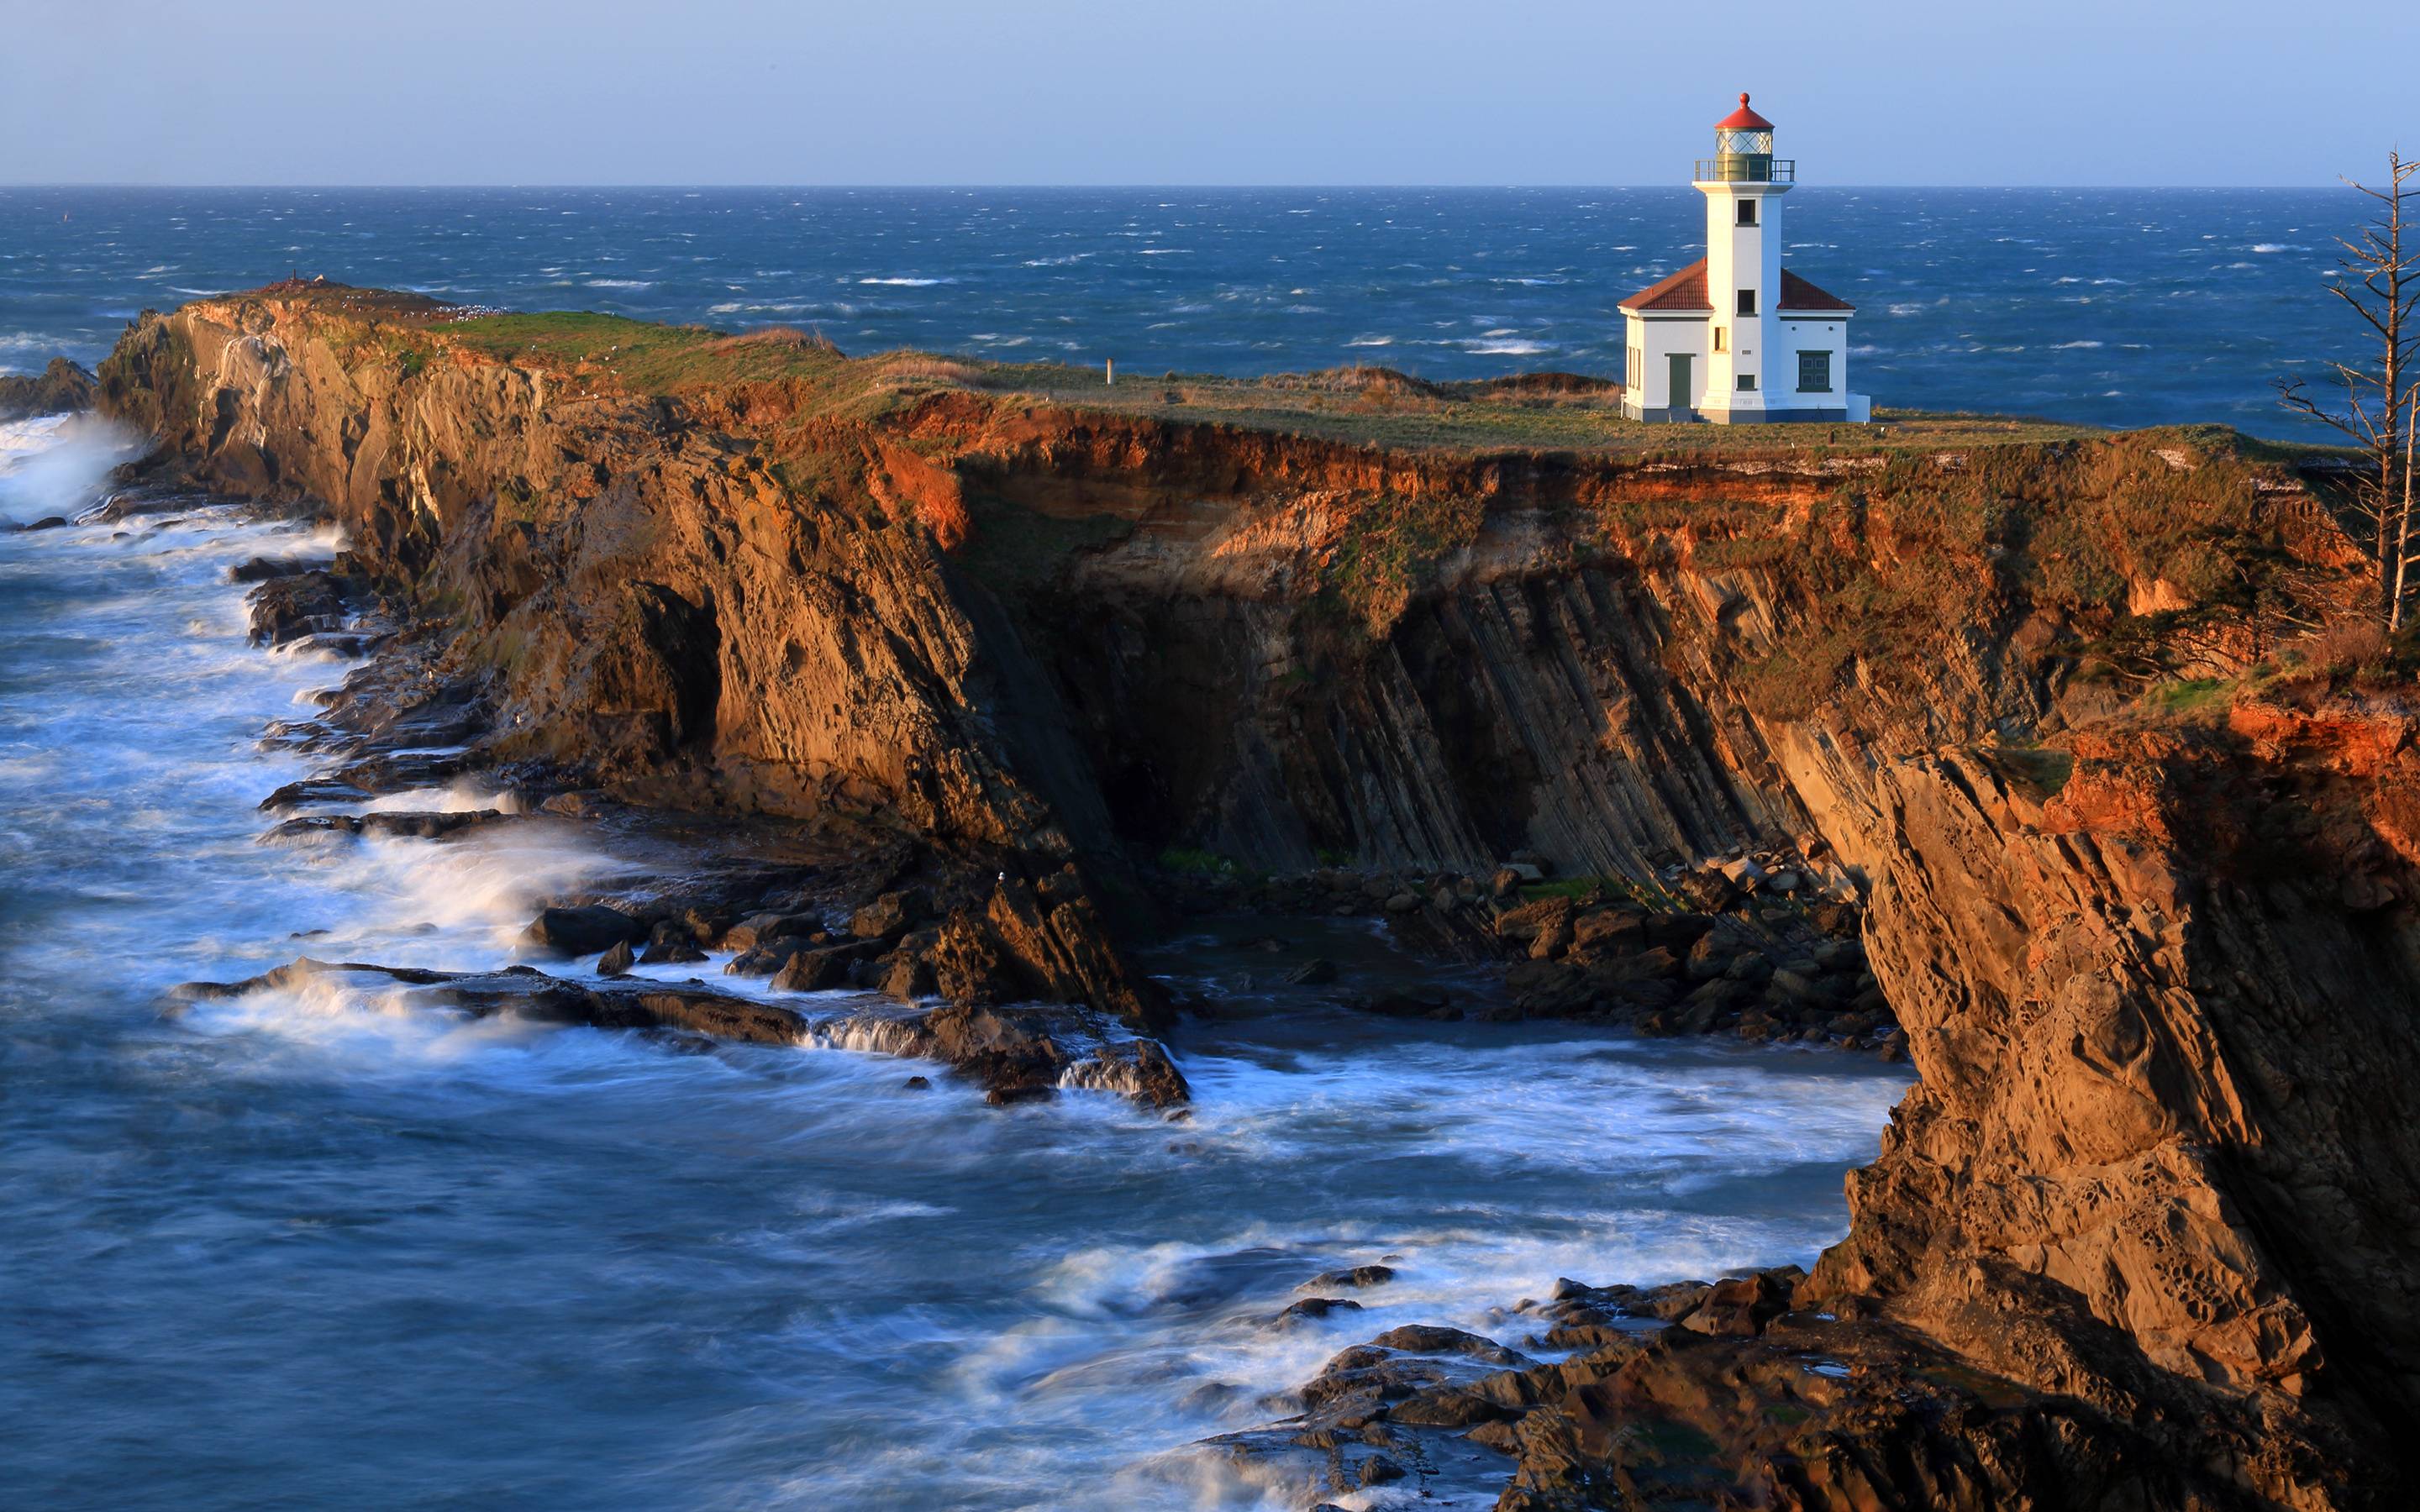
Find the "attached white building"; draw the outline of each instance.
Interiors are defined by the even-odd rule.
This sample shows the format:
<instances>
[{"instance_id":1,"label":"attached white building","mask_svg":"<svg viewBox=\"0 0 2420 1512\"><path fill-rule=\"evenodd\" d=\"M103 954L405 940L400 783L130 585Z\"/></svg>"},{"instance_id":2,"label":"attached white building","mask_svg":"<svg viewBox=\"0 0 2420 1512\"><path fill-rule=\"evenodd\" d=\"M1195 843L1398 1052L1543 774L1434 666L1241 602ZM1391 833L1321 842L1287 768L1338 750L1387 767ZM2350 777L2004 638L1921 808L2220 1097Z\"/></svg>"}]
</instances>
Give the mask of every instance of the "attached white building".
<instances>
[{"instance_id":1,"label":"attached white building","mask_svg":"<svg viewBox=\"0 0 2420 1512\"><path fill-rule=\"evenodd\" d=\"M1744 92L1737 111L1716 124L1716 156L1698 162L1694 185L1705 197L1708 255L1622 301L1627 339L1623 413L1634 419L1654 421L1866 423L1870 417L1870 399L1848 390L1848 330L1854 307L1781 267L1783 198L1794 183L1794 162L1773 157L1773 124L1750 109Z\"/></svg>"}]
</instances>

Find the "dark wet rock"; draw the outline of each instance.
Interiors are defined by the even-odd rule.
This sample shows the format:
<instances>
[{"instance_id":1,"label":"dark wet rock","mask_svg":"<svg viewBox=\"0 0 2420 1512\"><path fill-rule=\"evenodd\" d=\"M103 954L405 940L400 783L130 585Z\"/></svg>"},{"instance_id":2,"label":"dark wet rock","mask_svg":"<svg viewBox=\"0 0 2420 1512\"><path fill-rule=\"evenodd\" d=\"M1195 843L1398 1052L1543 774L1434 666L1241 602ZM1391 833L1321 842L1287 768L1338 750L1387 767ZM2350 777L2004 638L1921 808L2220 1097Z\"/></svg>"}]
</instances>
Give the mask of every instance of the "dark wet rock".
<instances>
[{"instance_id":1,"label":"dark wet rock","mask_svg":"<svg viewBox=\"0 0 2420 1512\"><path fill-rule=\"evenodd\" d=\"M275 790L256 807L263 812L288 811L310 804L326 803L356 803L367 801L373 795L350 783L325 777L314 777L284 784Z\"/></svg>"},{"instance_id":2,"label":"dark wet rock","mask_svg":"<svg viewBox=\"0 0 2420 1512\"><path fill-rule=\"evenodd\" d=\"M930 1089L932 1084L928 1078L923 1075L911 1075L903 1084L903 1088L908 1090L923 1090Z\"/></svg>"},{"instance_id":3,"label":"dark wet rock","mask_svg":"<svg viewBox=\"0 0 2420 1512\"><path fill-rule=\"evenodd\" d=\"M309 573L330 573L334 565L333 559L319 558L256 556L228 568L227 579L234 583L256 583Z\"/></svg>"},{"instance_id":4,"label":"dark wet rock","mask_svg":"<svg viewBox=\"0 0 2420 1512\"><path fill-rule=\"evenodd\" d=\"M319 835L372 836L385 838L441 839L510 817L496 810L468 810L449 812L374 812L361 815L340 814L305 815L282 822L260 837L264 843L281 843Z\"/></svg>"},{"instance_id":5,"label":"dark wet rock","mask_svg":"<svg viewBox=\"0 0 2420 1512\"><path fill-rule=\"evenodd\" d=\"M361 834L395 838L438 839L506 821L513 817L494 809L444 812L374 812L361 816Z\"/></svg>"},{"instance_id":6,"label":"dark wet rock","mask_svg":"<svg viewBox=\"0 0 2420 1512\"><path fill-rule=\"evenodd\" d=\"M598 974L603 977L617 977L628 975L636 959L630 941L624 940L612 947L600 956L597 965Z\"/></svg>"},{"instance_id":7,"label":"dark wet rock","mask_svg":"<svg viewBox=\"0 0 2420 1512\"><path fill-rule=\"evenodd\" d=\"M1334 963L1323 958L1313 958L1295 966L1286 974L1285 980L1291 984L1310 986L1326 985L1337 981L1339 972Z\"/></svg>"},{"instance_id":8,"label":"dark wet rock","mask_svg":"<svg viewBox=\"0 0 2420 1512\"><path fill-rule=\"evenodd\" d=\"M772 976L771 986L780 991L805 993L835 989L847 985L849 968L858 962L870 959L875 947L866 942L826 948L796 948Z\"/></svg>"},{"instance_id":9,"label":"dark wet rock","mask_svg":"<svg viewBox=\"0 0 2420 1512\"><path fill-rule=\"evenodd\" d=\"M1409 1353L1459 1356L1498 1367L1517 1367L1531 1364L1525 1356L1481 1335L1449 1327L1418 1324L1401 1326L1380 1335L1371 1341L1373 1347Z\"/></svg>"},{"instance_id":10,"label":"dark wet rock","mask_svg":"<svg viewBox=\"0 0 2420 1512\"><path fill-rule=\"evenodd\" d=\"M1444 992L1435 989L1405 986L1386 988L1374 992L1349 994L1342 1000L1345 1005L1359 1011L1388 1017L1442 1020L1458 1019L1463 1015Z\"/></svg>"},{"instance_id":11,"label":"dark wet rock","mask_svg":"<svg viewBox=\"0 0 2420 1512\"><path fill-rule=\"evenodd\" d=\"M1664 913L1648 915L1644 922L1644 933L1649 944L1683 952L1714 928L1718 920L1706 913Z\"/></svg>"},{"instance_id":12,"label":"dark wet rock","mask_svg":"<svg viewBox=\"0 0 2420 1512\"><path fill-rule=\"evenodd\" d=\"M348 621L348 584L330 571L315 570L271 579L257 585L248 597L251 608L251 639L255 644L281 646L308 635L345 631Z\"/></svg>"},{"instance_id":13,"label":"dark wet rock","mask_svg":"<svg viewBox=\"0 0 2420 1512\"><path fill-rule=\"evenodd\" d=\"M13 528L20 532L32 532L65 528L70 523L67 517L62 516L48 516Z\"/></svg>"},{"instance_id":14,"label":"dark wet rock","mask_svg":"<svg viewBox=\"0 0 2420 1512\"><path fill-rule=\"evenodd\" d=\"M723 968L726 975L744 977L777 977L789 964L792 959L809 947L803 936L789 936L752 948L734 957Z\"/></svg>"},{"instance_id":15,"label":"dark wet rock","mask_svg":"<svg viewBox=\"0 0 2420 1512\"><path fill-rule=\"evenodd\" d=\"M643 964L692 964L706 961L708 955L697 943L699 931L686 919L659 919L650 928L646 944L637 959Z\"/></svg>"},{"instance_id":16,"label":"dark wet rock","mask_svg":"<svg viewBox=\"0 0 2420 1512\"><path fill-rule=\"evenodd\" d=\"M721 948L743 954L764 946L785 940L802 938L821 931L823 924L820 917L812 913L766 911L751 915L726 929L720 941Z\"/></svg>"},{"instance_id":17,"label":"dark wet rock","mask_svg":"<svg viewBox=\"0 0 2420 1512\"><path fill-rule=\"evenodd\" d=\"M564 955L577 956L601 952L615 945L644 939L646 930L633 916L602 904L548 907L526 929L522 938L532 945Z\"/></svg>"},{"instance_id":18,"label":"dark wet rock","mask_svg":"<svg viewBox=\"0 0 2420 1512\"><path fill-rule=\"evenodd\" d=\"M1313 1296L1297 1300L1285 1308L1273 1321L1276 1326L1286 1326L1298 1320L1325 1319L1334 1313L1363 1311L1363 1304L1349 1299L1320 1297Z\"/></svg>"},{"instance_id":19,"label":"dark wet rock","mask_svg":"<svg viewBox=\"0 0 2420 1512\"><path fill-rule=\"evenodd\" d=\"M1378 1454L1362 1460L1357 1473L1358 1484L1365 1488L1388 1485L1404 1479L1408 1473L1401 1464L1385 1455Z\"/></svg>"},{"instance_id":20,"label":"dark wet rock","mask_svg":"<svg viewBox=\"0 0 2420 1512\"><path fill-rule=\"evenodd\" d=\"M1105 1045L1088 1059L1078 1061L1061 1074L1064 1085L1121 1094L1145 1107L1166 1110L1190 1103L1190 1086L1159 1042L1146 1038Z\"/></svg>"},{"instance_id":21,"label":"dark wet rock","mask_svg":"<svg viewBox=\"0 0 2420 1512\"><path fill-rule=\"evenodd\" d=\"M1169 1108L1189 1095L1182 1079L1156 1042L1120 1039L1114 1019L1057 1004L998 1011L947 1006L924 1011L874 1012L852 1009L814 1018L783 1005L731 995L694 983L670 984L631 978L574 981L520 965L498 972L462 974L304 959L240 983L186 983L169 994L172 1004L225 997L318 979L355 979L366 985L411 985L410 1006L484 1016L504 1012L538 1022L614 1029L675 1031L745 1042L791 1045L812 1038L861 1050L939 1061L982 1089L995 1106L1052 1097L1062 1085L1123 1094L1148 1107ZM1085 1068L1123 1067L1117 1074ZM613 943L626 948L634 933Z\"/></svg>"},{"instance_id":22,"label":"dark wet rock","mask_svg":"<svg viewBox=\"0 0 2420 1512\"><path fill-rule=\"evenodd\" d=\"M1388 1284L1395 1279L1397 1273L1393 1267L1382 1264L1368 1264L1345 1269L1324 1272L1303 1284L1302 1289L1323 1289L1338 1288L1366 1288Z\"/></svg>"}]
</instances>

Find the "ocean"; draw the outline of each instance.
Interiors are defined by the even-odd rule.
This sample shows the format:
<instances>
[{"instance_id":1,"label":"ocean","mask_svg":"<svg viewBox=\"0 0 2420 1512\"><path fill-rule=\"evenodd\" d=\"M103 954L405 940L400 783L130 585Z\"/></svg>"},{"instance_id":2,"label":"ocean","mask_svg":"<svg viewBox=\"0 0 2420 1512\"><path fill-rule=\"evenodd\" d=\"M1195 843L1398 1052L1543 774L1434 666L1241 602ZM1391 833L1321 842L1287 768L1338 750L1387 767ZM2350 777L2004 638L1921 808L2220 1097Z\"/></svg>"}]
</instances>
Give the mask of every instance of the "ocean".
<instances>
[{"instance_id":1,"label":"ocean","mask_svg":"<svg viewBox=\"0 0 2420 1512\"><path fill-rule=\"evenodd\" d=\"M1221 1008L1170 1037L1196 1103L1180 1123L1089 1092L1001 1110L929 1068L832 1047L681 1046L631 1035L442 1016L351 987L267 992L163 1014L171 983L244 978L298 956L490 969L547 898L673 863L599 827L541 818L435 840L264 845L259 798L311 768L261 729L308 713L352 665L326 651L252 649L230 566L252 556L331 551L333 534L195 496L130 518L0 534L0 1408L1 1502L22 1506L959 1509L1303 1508L1333 1489L1242 1461L1209 1440L1270 1422L1329 1355L1400 1323L1448 1323L1517 1341L1533 1324L1502 1310L1569 1277L1643 1283L1810 1259L1847 1228L1842 1175L1873 1157L1907 1068L1811 1048L1643 1040L1580 1024L1408 1023L1355 1012L1275 982L1270 955L1212 923L1144 964ZM1688 191L0 191L0 364L99 359L136 311L300 271L484 304L819 329L853 351L899 347L1233 374L1374 361L1449 378L1539 368L1615 371L1618 299L1692 255ZM2115 424L2213 419L2283 434L2263 385L2342 334L2321 288L2329 227L2352 207L2331 193L1807 191L1792 197L1794 265L1860 304L1856 380L1886 403L2026 411ZM80 514L121 452L53 418L0 424L0 527ZM1290 920L1291 947L1379 980L1413 969L1360 923ZM1398 1272L1357 1311L1280 1321L1312 1275L1378 1262ZM1477 1512L1496 1503L1495 1476L1423 1476L1406 1504ZM483 807L494 796L472 783L374 800L401 810Z\"/></svg>"},{"instance_id":2,"label":"ocean","mask_svg":"<svg viewBox=\"0 0 2420 1512\"><path fill-rule=\"evenodd\" d=\"M0 369L38 367L54 353L95 363L135 313L298 272L520 310L576 308L735 329L781 322L818 330L853 353L898 348L1233 376L1373 363L1440 379L1550 369L1621 375L1621 299L1701 255L1700 197L1681 186L1637 189L768 189L203 190L0 188ZM2318 434L2278 408L2271 385L2357 349L2353 319L2328 292L2335 243L2365 208L2350 190L1860 189L1805 184L1787 198L1787 266L1856 304L1851 380L1884 407L2013 413L2118 426L2215 421L2279 439Z\"/></svg>"}]
</instances>

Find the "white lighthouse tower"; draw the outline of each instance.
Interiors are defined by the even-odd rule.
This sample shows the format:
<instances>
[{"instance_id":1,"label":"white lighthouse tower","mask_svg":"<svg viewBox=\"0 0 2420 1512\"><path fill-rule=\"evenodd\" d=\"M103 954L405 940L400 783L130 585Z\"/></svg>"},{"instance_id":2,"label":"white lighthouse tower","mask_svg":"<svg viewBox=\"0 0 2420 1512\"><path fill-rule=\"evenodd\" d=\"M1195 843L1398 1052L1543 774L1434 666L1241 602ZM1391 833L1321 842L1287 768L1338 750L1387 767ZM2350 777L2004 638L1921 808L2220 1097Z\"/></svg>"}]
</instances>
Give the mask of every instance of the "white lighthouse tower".
<instances>
[{"instance_id":1,"label":"white lighthouse tower","mask_svg":"<svg viewBox=\"0 0 2420 1512\"><path fill-rule=\"evenodd\" d=\"M1794 185L1794 162L1774 156L1774 127L1741 94L1738 109L1715 124L1715 155L1697 162L1694 182L1705 199L1707 256L1622 301L1627 341L1622 411L1632 419L1727 424L1792 421L1866 422L1871 402L1847 389L1848 324L1854 308L1782 267L1784 197Z\"/></svg>"}]
</instances>

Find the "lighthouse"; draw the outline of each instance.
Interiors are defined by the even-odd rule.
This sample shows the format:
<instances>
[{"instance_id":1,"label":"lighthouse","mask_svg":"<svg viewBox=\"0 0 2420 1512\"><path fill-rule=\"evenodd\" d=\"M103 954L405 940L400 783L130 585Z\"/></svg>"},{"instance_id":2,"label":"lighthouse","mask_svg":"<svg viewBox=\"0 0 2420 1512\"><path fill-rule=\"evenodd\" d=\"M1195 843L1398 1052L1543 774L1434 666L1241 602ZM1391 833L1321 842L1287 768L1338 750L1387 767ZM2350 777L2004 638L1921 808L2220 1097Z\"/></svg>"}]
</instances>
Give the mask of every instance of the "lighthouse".
<instances>
[{"instance_id":1,"label":"lighthouse","mask_svg":"<svg viewBox=\"0 0 2420 1512\"><path fill-rule=\"evenodd\" d=\"M1784 200L1795 182L1795 162L1775 156L1775 127L1741 93L1738 108L1714 125L1714 156L1697 160L1694 185L1705 201L1707 255L1621 302L1626 335L1623 412L1632 419L1663 422L1865 422L1869 418L1870 399L1848 391L1848 328L1854 307L1782 266Z\"/></svg>"}]
</instances>

